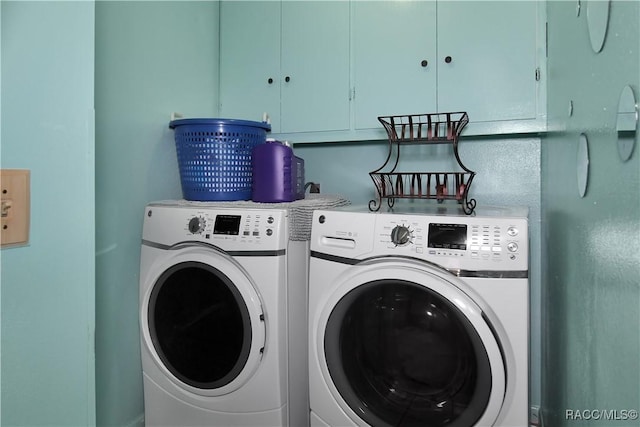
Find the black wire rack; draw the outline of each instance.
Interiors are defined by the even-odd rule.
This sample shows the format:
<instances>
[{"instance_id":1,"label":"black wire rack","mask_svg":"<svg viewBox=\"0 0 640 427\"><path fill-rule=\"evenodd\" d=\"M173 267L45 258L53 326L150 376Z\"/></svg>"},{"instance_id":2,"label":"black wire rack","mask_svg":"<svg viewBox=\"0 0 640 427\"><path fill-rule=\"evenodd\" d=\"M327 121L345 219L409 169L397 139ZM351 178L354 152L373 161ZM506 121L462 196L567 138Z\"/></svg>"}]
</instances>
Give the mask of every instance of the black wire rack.
<instances>
[{"instance_id":1,"label":"black wire rack","mask_svg":"<svg viewBox=\"0 0 640 427\"><path fill-rule=\"evenodd\" d=\"M456 200L467 215L473 213L477 201L468 198L469 190L475 174L462 163L458 151L458 142L460 134L468 122L467 112L451 112L426 114L385 116L377 117L388 133L389 153L383 165L369 174L376 188L377 198L369 201L369 210L376 211L380 209L383 199L386 199L389 207L393 207L396 199L435 199L439 203L449 200ZM451 144L456 161L460 167L459 171L428 172L424 171L397 171L401 153L401 146L410 144Z\"/></svg>"}]
</instances>

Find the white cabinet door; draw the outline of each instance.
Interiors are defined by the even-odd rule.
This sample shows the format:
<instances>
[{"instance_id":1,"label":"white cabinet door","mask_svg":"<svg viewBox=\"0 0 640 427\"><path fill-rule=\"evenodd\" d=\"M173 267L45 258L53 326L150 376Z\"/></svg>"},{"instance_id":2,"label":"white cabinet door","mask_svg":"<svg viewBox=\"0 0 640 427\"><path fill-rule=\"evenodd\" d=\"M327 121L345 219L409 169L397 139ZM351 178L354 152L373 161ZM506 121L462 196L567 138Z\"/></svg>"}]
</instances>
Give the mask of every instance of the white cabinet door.
<instances>
[{"instance_id":1,"label":"white cabinet door","mask_svg":"<svg viewBox=\"0 0 640 427\"><path fill-rule=\"evenodd\" d=\"M220 5L220 111L222 117L260 121L264 112L270 115L273 126L273 131L277 132L280 121L280 36L281 2L268 1L262 2L223 1Z\"/></svg>"},{"instance_id":2,"label":"white cabinet door","mask_svg":"<svg viewBox=\"0 0 640 427\"><path fill-rule=\"evenodd\" d=\"M437 3L438 39L438 110L443 111L467 111L471 123L478 122L536 119L536 106L537 86L536 75L537 7L535 1L441 1Z\"/></svg>"},{"instance_id":3,"label":"white cabinet door","mask_svg":"<svg viewBox=\"0 0 640 427\"><path fill-rule=\"evenodd\" d=\"M302 132L348 130L350 125L349 94L350 89L349 76L350 71L349 56L349 1L283 1L282 6L282 87L281 92L282 132Z\"/></svg>"},{"instance_id":4,"label":"white cabinet door","mask_svg":"<svg viewBox=\"0 0 640 427\"><path fill-rule=\"evenodd\" d=\"M353 6L353 72L355 88L354 109L355 130L379 127L378 116L404 114L430 113L436 111L437 76L436 39L436 3L432 1L354 1Z\"/></svg>"}]
</instances>

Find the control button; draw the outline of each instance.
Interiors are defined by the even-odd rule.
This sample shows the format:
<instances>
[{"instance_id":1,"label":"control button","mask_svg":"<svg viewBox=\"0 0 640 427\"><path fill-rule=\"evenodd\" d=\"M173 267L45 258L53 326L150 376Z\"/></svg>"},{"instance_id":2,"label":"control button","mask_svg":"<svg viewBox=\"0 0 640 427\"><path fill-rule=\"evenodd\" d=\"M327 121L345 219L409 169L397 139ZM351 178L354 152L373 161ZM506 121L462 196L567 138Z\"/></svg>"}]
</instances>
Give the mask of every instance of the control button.
<instances>
[{"instance_id":1,"label":"control button","mask_svg":"<svg viewBox=\"0 0 640 427\"><path fill-rule=\"evenodd\" d=\"M273 230L271 229L267 229L266 232L267 236L271 236L273 234Z\"/></svg>"},{"instance_id":2,"label":"control button","mask_svg":"<svg viewBox=\"0 0 640 427\"><path fill-rule=\"evenodd\" d=\"M246 230L243 232L243 235L248 236L250 235L250 231Z\"/></svg>"},{"instance_id":3,"label":"control button","mask_svg":"<svg viewBox=\"0 0 640 427\"><path fill-rule=\"evenodd\" d=\"M497 253L501 252L502 248L498 246L494 246L492 249L492 250L494 253L497 252L499 252Z\"/></svg>"},{"instance_id":4,"label":"control button","mask_svg":"<svg viewBox=\"0 0 640 427\"><path fill-rule=\"evenodd\" d=\"M269 216L267 220L268 223L271 224L274 222L274 218L271 216Z\"/></svg>"},{"instance_id":5,"label":"control button","mask_svg":"<svg viewBox=\"0 0 640 427\"><path fill-rule=\"evenodd\" d=\"M259 236L259 231L255 231L251 234L254 236Z\"/></svg>"},{"instance_id":6,"label":"control button","mask_svg":"<svg viewBox=\"0 0 640 427\"><path fill-rule=\"evenodd\" d=\"M193 217L189 222L188 224L188 228L190 232L194 234L200 233L205 230L204 229L206 224L204 218L200 217Z\"/></svg>"},{"instance_id":7,"label":"control button","mask_svg":"<svg viewBox=\"0 0 640 427\"><path fill-rule=\"evenodd\" d=\"M394 227L391 233L391 241L397 246L402 246L407 244L411 242L411 237L412 237L410 229L408 227L401 225L397 225L399 226Z\"/></svg>"},{"instance_id":8,"label":"control button","mask_svg":"<svg viewBox=\"0 0 640 427\"><path fill-rule=\"evenodd\" d=\"M517 228L513 226L508 228L507 233L509 236L513 237L517 236L519 232Z\"/></svg>"},{"instance_id":9,"label":"control button","mask_svg":"<svg viewBox=\"0 0 640 427\"><path fill-rule=\"evenodd\" d=\"M516 252L518 249L518 244L514 242L511 242L507 244L507 249L511 252Z\"/></svg>"}]
</instances>

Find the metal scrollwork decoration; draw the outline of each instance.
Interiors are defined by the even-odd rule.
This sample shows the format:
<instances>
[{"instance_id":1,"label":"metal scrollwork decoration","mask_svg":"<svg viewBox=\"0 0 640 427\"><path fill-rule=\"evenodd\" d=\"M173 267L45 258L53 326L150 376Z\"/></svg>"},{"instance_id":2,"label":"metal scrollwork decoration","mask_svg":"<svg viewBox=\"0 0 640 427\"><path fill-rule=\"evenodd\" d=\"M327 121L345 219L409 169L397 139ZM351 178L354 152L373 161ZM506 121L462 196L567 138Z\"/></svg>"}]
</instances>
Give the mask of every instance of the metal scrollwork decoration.
<instances>
[{"instance_id":1,"label":"metal scrollwork decoration","mask_svg":"<svg viewBox=\"0 0 640 427\"><path fill-rule=\"evenodd\" d=\"M468 122L468 116L466 112L387 116L382 116L378 118L388 134L389 148L387 158L381 167L371 172L370 176L375 186L377 197L369 202L369 209L377 212L380 208L385 198L389 207L393 207L396 199L435 199L439 204L447 200L454 200L458 202L465 214L472 214L476 206L476 201L468 197L471 184L476 173L463 165L458 152L458 142L460 134ZM412 144L451 144L455 158L461 170L448 172L398 171L402 146Z\"/></svg>"}]
</instances>

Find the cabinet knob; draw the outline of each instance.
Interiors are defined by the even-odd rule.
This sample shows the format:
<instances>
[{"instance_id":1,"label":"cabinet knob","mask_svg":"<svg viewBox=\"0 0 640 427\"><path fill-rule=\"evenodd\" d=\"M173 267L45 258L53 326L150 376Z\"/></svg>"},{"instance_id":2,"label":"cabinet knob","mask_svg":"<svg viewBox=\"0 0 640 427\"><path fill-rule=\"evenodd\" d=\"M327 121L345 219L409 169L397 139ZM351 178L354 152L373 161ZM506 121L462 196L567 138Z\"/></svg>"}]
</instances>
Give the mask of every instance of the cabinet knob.
<instances>
[{"instance_id":1,"label":"cabinet knob","mask_svg":"<svg viewBox=\"0 0 640 427\"><path fill-rule=\"evenodd\" d=\"M289 82L290 80L290 76L286 76L285 78L285 82Z\"/></svg>"},{"instance_id":2,"label":"cabinet knob","mask_svg":"<svg viewBox=\"0 0 640 427\"><path fill-rule=\"evenodd\" d=\"M426 60L422 60L421 62L421 66L423 67L427 67L428 65L428 61Z\"/></svg>"},{"instance_id":3,"label":"cabinet knob","mask_svg":"<svg viewBox=\"0 0 640 427\"><path fill-rule=\"evenodd\" d=\"M445 62L447 63L451 63L452 61L452 57L450 56L446 56L445 58Z\"/></svg>"},{"instance_id":4,"label":"cabinet knob","mask_svg":"<svg viewBox=\"0 0 640 427\"><path fill-rule=\"evenodd\" d=\"M272 84L274 80L272 79L274 78L268 78L268 84Z\"/></svg>"}]
</instances>

